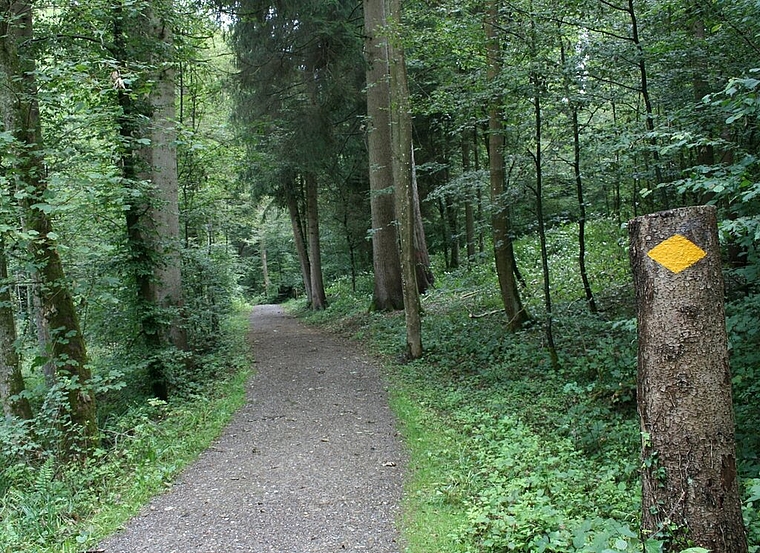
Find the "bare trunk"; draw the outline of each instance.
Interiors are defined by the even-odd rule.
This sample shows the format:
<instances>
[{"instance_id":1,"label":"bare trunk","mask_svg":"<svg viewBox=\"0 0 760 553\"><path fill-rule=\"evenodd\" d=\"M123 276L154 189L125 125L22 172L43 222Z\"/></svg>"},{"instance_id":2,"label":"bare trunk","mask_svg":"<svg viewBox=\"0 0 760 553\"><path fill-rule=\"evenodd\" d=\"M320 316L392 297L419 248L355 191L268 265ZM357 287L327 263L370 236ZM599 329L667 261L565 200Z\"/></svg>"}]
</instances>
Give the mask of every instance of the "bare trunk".
<instances>
[{"instance_id":1,"label":"bare trunk","mask_svg":"<svg viewBox=\"0 0 760 553\"><path fill-rule=\"evenodd\" d=\"M449 198L445 203L445 210L447 218L448 228L450 239L451 254L449 266L452 268L458 268L460 264L460 257L459 253L460 247L458 221L457 207Z\"/></svg>"},{"instance_id":2,"label":"bare trunk","mask_svg":"<svg viewBox=\"0 0 760 553\"><path fill-rule=\"evenodd\" d=\"M5 417L13 416L29 420L32 416L31 407L26 397L21 396L25 389L24 381L19 363L19 359L16 349L16 343L17 335L7 270L7 260L5 250L4 240L0 236L0 401Z\"/></svg>"},{"instance_id":3,"label":"bare trunk","mask_svg":"<svg viewBox=\"0 0 760 553\"><path fill-rule=\"evenodd\" d=\"M514 267L511 251L512 246L511 227L509 216L509 207L504 204L505 174L503 153L504 141L502 120L500 115L501 97L497 95L489 109L489 150L491 197L493 205L492 221L495 263L500 286L502 300L508 317L508 328L512 331L520 329L529 318L520 298L514 273ZM488 39L488 78L495 82L501 70L501 54L498 35L496 29L499 7L499 0L491 0L488 7L488 18L485 25Z\"/></svg>"},{"instance_id":4,"label":"bare trunk","mask_svg":"<svg viewBox=\"0 0 760 553\"><path fill-rule=\"evenodd\" d=\"M311 306L313 310L322 310L326 308L327 304L323 281L321 262L321 252L319 231L318 186L317 177L312 173L307 173L305 179L306 215L308 234L308 240L312 297Z\"/></svg>"},{"instance_id":5,"label":"bare trunk","mask_svg":"<svg viewBox=\"0 0 760 553\"><path fill-rule=\"evenodd\" d=\"M385 29L385 4L383 0L364 0L365 33L366 37L366 55L368 59L367 80L367 134L369 161L370 194L374 279L372 310L387 311L403 309L403 295L397 230L395 220L390 121L390 103L387 29Z\"/></svg>"},{"instance_id":6,"label":"bare trunk","mask_svg":"<svg viewBox=\"0 0 760 553\"><path fill-rule=\"evenodd\" d=\"M579 209L578 232L579 251L578 256L579 270L583 285L586 302L590 312L594 314L598 312L593 292L590 285L586 264L586 236L585 229L587 217L581 168L580 129L578 114L578 107L572 96L569 79L564 41L562 41L560 50L562 64L565 69L564 83L565 93L568 100L572 126L573 140L573 170Z\"/></svg>"},{"instance_id":7,"label":"bare trunk","mask_svg":"<svg viewBox=\"0 0 760 553\"><path fill-rule=\"evenodd\" d=\"M171 322L162 329L166 334L165 341L182 351L188 350L187 337L183 319L184 300L182 288L180 238L178 173L177 168L175 90L174 69L168 67L160 69L150 101L153 109L151 129L151 178L154 185L156 198L151 204L150 216L154 222L157 244L157 252L161 259L154 270L154 279L156 283L154 301L158 307L171 313ZM162 44L172 45L171 31L164 22L156 20L154 24L154 32Z\"/></svg>"},{"instance_id":8,"label":"bare trunk","mask_svg":"<svg viewBox=\"0 0 760 553\"><path fill-rule=\"evenodd\" d=\"M260 254L262 267L262 271L264 283L266 297L269 297L271 286L271 282L269 274L267 247L266 238L262 232L262 236L259 243L260 247Z\"/></svg>"},{"instance_id":9,"label":"bare trunk","mask_svg":"<svg viewBox=\"0 0 760 553\"><path fill-rule=\"evenodd\" d=\"M399 230L401 246L401 261L406 327L407 356L413 360L422 356L421 326L421 310L416 272L417 261L415 254L420 252L415 246L415 238L419 236L415 231L415 204L414 181L412 173L413 160L412 143L412 126L409 101L409 94L403 49L398 43L398 37L394 37L389 41L391 130L393 153L393 171L395 186L396 212L399 223ZM399 30L401 21L400 0L389 0L388 22L392 29Z\"/></svg>"},{"instance_id":10,"label":"bare trunk","mask_svg":"<svg viewBox=\"0 0 760 553\"><path fill-rule=\"evenodd\" d=\"M733 407L723 297L723 283L715 208L710 205L662 212L637 218L629 223L630 251L638 308L638 407L641 418L642 452L642 537L666 541L664 551L675 552L698 545L715 553L742 553L747 551L736 467Z\"/></svg>"},{"instance_id":11,"label":"bare trunk","mask_svg":"<svg viewBox=\"0 0 760 553\"><path fill-rule=\"evenodd\" d=\"M465 233L468 263L472 263L475 259L476 255L475 211L473 204L473 191L469 185L465 191ZM462 168L465 175L470 172L470 141L469 132L465 131L462 138Z\"/></svg>"},{"instance_id":12,"label":"bare trunk","mask_svg":"<svg viewBox=\"0 0 760 553\"><path fill-rule=\"evenodd\" d=\"M299 207L298 196L295 189L295 183L292 178L284 186L285 195L290 217L296 250L298 255L304 289L307 298L307 302L310 306L312 302L311 271L309 257L304 234L304 227Z\"/></svg>"},{"instance_id":13,"label":"bare trunk","mask_svg":"<svg viewBox=\"0 0 760 553\"><path fill-rule=\"evenodd\" d=\"M544 217L543 198L542 132L542 119L540 90L542 85L538 76L533 76L531 80L534 88L535 143L535 152L534 157L536 172L536 210L541 253L544 301L546 315L544 323L545 336L552 366L555 370L560 367L553 334L553 315L551 291Z\"/></svg>"},{"instance_id":14,"label":"bare trunk","mask_svg":"<svg viewBox=\"0 0 760 553\"><path fill-rule=\"evenodd\" d=\"M419 195L416 176L416 167L414 157L413 144L410 148L411 179L412 191L411 189L414 233L415 268L418 290L419 295L424 293L434 284L434 276L432 270L426 239L421 211ZM410 117L410 133L411 135L411 114Z\"/></svg>"},{"instance_id":15,"label":"bare trunk","mask_svg":"<svg viewBox=\"0 0 760 553\"><path fill-rule=\"evenodd\" d=\"M628 12L631 23L631 37L636 47L640 77L641 92L645 107L645 122L648 133L653 133L655 128L654 121L654 113L649 90L646 60L643 46L640 39L638 22L634 5L634 0L628 0ZM659 152L657 150L657 140L653 136L648 140L652 150L651 155L654 161L655 179L654 185L660 185L663 181ZM645 161L648 162L650 152L645 152ZM652 195L649 196L651 204Z\"/></svg>"}]
</instances>

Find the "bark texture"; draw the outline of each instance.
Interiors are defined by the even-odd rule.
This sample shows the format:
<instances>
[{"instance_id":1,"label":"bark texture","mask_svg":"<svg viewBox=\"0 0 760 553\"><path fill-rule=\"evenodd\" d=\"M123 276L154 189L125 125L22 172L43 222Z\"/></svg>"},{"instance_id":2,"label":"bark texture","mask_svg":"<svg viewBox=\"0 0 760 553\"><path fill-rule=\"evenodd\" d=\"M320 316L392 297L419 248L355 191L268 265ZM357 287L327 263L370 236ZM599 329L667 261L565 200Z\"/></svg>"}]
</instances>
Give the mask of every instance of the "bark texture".
<instances>
[{"instance_id":1,"label":"bark texture","mask_svg":"<svg viewBox=\"0 0 760 553\"><path fill-rule=\"evenodd\" d=\"M389 52L390 70L391 112L391 130L393 153L393 172L395 185L396 209L398 219L401 245L401 261L407 343L407 356L413 360L422 356L420 304L416 271L417 265L415 242L415 207L412 168L412 128L407 77L403 48L391 39ZM400 23L401 19L400 0L389 0L387 21L396 29Z\"/></svg>"},{"instance_id":2,"label":"bark texture","mask_svg":"<svg viewBox=\"0 0 760 553\"><path fill-rule=\"evenodd\" d=\"M415 266L418 294L424 294L429 288L433 286L434 280L426 239L421 209L419 192L416 175L416 165L414 157L414 151L411 134L412 122L409 114L410 149L410 158L412 206L414 233L414 252Z\"/></svg>"},{"instance_id":3,"label":"bark texture","mask_svg":"<svg viewBox=\"0 0 760 553\"><path fill-rule=\"evenodd\" d=\"M512 331L520 329L529 318L520 298L514 273L514 266L512 248L511 225L508 206L504 205L505 177L503 150L504 146L503 125L500 113L502 98L498 97L493 100L489 110L489 136L490 184L493 207L492 221L495 263L502 299L508 319L508 328ZM488 77L491 82L496 81L501 70L501 51L496 30L499 8L499 0L491 0L489 4L486 25L488 44Z\"/></svg>"},{"instance_id":4,"label":"bark texture","mask_svg":"<svg viewBox=\"0 0 760 553\"><path fill-rule=\"evenodd\" d=\"M327 307L327 303L322 274L318 201L318 184L316 176L312 173L307 173L305 177L306 217L307 222L311 288L312 296L311 306L313 310L322 310Z\"/></svg>"},{"instance_id":5,"label":"bark texture","mask_svg":"<svg viewBox=\"0 0 760 553\"><path fill-rule=\"evenodd\" d=\"M390 101L388 55L388 39L385 28L385 2L381 0L364 0L364 8L367 66L367 140L369 160L370 200L372 223L372 237L374 281L372 309L386 311L403 309L403 297L398 240L395 217L390 121Z\"/></svg>"},{"instance_id":6,"label":"bark texture","mask_svg":"<svg viewBox=\"0 0 760 553\"><path fill-rule=\"evenodd\" d=\"M0 402L5 417L17 417L27 419L33 417L28 399L19 395L25 390L25 386L19 363L19 359L15 344L17 337L15 321L8 279L6 255L2 238L0 238Z\"/></svg>"},{"instance_id":7,"label":"bark texture","mask_svg":"<svg viewBox=\"0 0 760 553\"><path fill-rule=\"evenodd\" d=\"M164 400L168 397L171 366L164 352L171 347L187 352L188 344L183 310L184 304L182 285L179 210L179 182L177 170L177 150L175 72L172 62L173 38L170 25L157 13L148 6L139 17L117 3L115 7L114 28L115 51L120 62L126 65L131 60L129 38L143 42L138 56L153 68L145 78L153 81L149 93L136 98L123 87L116 84L122 114L118 122L124 146L121 163L125 186L133 190L125 217L140 320L141 335L152 356L148 366L150 385L155 396ZM185 357L185 365L192 361Z\"/></svg>"},{"instance_id":8,"label":"bark texture","mask_svg":"<svg viewBox=\"0 0 760 553\"><path fill-rule=\"evenodd\" d=\"M290 217L295 246L298 255L304 289L307 299L308 304L311 305L312 301L311 271L309 257L305 237L303 221L299 207L299 201L294 177L290 176L283 182L283 189Z\"/></svg>"},{"instance_id":9,"label":"bark texture","mask_svg":"<svg viewBox=\"0 0 760 553\"><path fill-rule=\"evenodd\" d=\"M179 196L176 143L177 139L175 99L175 70L169 64L159 69L156 85L151 97L153 114L150 132L151 142L151 178L155 188L155 197L150 215L155 227L157 246L161 261L155 268L154 275L155 282L154 301L162 309L170 310L173 314L171 322L163 329L167 334L164 340L180 350L187 350L187 337L182 314L184 304L182 286L180 243ZM166 22L156 19L154 23L154 34L161 44L170 50L173 40L171 31Z\"/></svg>"},{"instance_id":10,"label":"bark texture","mask_svg":"<svg viewBox=\"0 0 760 553\"><path fill-rule=\"evenodd\" d=\"M641 419L643 472L643 536L666 540L666 551L679 551L689 545L704 547L714 553L742 553L748 551L741 510L736 467L732 398L723 302L723 287L715 208L705 206L667 211L637 218L629 223L631 245L630 254L636 288L639 327L638 406ZM676 234L682 236L706 252L705 257L691 256L692 264L678 272L668 269L651 256L662 260L653 249ZM660 246L676 262L689 256L682 243Z\"/></svg>"},{"instance_id":11,"label":"bark texture","mask_svg":"<svg viewBox=\"0 0 760 553\"><path fill-rule=\"evenodd\" d=\"M475 261L476 253L475 214L473 202L473 198L474 194L472 185L468 184L466 189L465 210L465 232L468 264ZM471 171L470 161L470 140L469 131L464 131L461 142L462 158L462 167L464 175Z\"/></svg>"}]
</instances>

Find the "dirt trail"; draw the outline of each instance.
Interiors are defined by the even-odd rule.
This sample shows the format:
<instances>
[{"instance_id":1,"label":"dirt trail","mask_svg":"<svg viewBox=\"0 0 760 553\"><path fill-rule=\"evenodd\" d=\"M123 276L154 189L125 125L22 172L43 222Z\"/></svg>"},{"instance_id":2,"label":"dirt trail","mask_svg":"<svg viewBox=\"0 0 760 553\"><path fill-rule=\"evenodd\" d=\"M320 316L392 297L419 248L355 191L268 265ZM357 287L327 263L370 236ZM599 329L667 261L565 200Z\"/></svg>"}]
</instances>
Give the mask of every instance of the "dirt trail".
<instances>
[{"instance_id":1,"label":"dirt trail","mask_svg":"<svg viewBox=\"0 0 760 553\"><path fill-rule=\"evenodd\" d=\"M249 383L247 403L236 415L222 436L185 472L169 492L157 498L118 535L100 545L108 553L222 553L230 552L325 553L346 551L384 553L401 552L394 524L398 516L402 484L403 455L379 370L371 360L356 352L351 344L303 325L276 306L257 306L251 315L256 374Z\"/></svg>"}]
</instances>

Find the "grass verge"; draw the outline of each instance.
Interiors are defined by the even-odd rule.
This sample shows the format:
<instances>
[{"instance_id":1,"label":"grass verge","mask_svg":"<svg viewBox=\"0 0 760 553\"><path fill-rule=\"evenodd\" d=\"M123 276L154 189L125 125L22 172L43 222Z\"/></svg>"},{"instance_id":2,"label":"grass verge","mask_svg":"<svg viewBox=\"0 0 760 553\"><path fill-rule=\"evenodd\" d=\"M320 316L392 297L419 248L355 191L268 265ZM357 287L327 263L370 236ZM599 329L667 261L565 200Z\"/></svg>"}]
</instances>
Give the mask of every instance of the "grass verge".
<instances>
[{"instance_id":1,"label":"grass verge","mask_svg":"<svg viewBox=\"0 0 760 553\"><path fill-rule=\"evenodd\" d=\"M628 281L618 278L596 297L605 312L593 316L584 309L581 290L573 288L570 269L556 300L555 325L561 368L554 371L545 350L543 329L536 323L517 333L506 333L493 273L484 265L465 270L440 273L435 286L423 299L423 358L403 365L397 362L405 346L403 314L367 313L371 298L371 279L360 280L355 291L348 279L332 282L329 292L329 310L310 314L297 304L304 319L353 338L383 359L391 386L392 404L410 456L401 524L408 553L494 553L517 552L608 553L642 551L657 553L668 547L662 540L640 541L639 428L635 405L636 373L636 333ZM759 484L755 453L741 455L745 522L749 530L750 552L760 551ZM541 314L540 296L529 292L541 288L532 271L525 276L530 284L525 294L530 312ZM740 452L755 442L744 437L757 423L739 410ZM735 330L733 370L741 376L753 365L736 354L745 342ZM600 280L621 268L609 260L627 261L618 254L607 256L593 279ZM753 388L737 387L739 399Z\"/></svg>"},{"instance_id":2,"label":"grass verge","mask_svg":"<svg viewBox=\"0 0 760 553\"><path fill-rule=\"evenodd\" d=\"M53 456L33 462L20 459L0 464L0 551L7 553L76 553L94 549L101 540L116 531L154 496L170 487L172 482L222 431L236 411L244 404L246 384L250 375L251 351L246 339L249 309L240 309L227 320L219 348L201 361L203 369L214 375L212 380L196 383L190 392L183 393L167 402L136 396L130 401L122 395L118 400L121 407L130 406L112 415L101 425L102 446L85 464L59 464Z\"/></svg>"}]
</instances>

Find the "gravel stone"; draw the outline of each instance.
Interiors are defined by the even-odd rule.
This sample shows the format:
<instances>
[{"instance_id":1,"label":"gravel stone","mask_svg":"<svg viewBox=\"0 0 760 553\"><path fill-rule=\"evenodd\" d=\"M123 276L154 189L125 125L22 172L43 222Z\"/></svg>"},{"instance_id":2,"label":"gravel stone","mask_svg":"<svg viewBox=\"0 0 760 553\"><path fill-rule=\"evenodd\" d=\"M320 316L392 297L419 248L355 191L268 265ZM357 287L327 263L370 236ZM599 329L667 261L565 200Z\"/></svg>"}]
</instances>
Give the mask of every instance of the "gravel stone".
<instances>
[{"instance_id":1,"label":"gravel stone","mask_svg":"<svg viewBox=\"0 0 760 553\"><path fill-rule=\"evenodd\" d=\"M235 416L221 437L188 468L168 492L156 498L118 534L99 546L107 553L198 553L245 552L311 553L348 552L399 553L401 549L395 523L399 516L405 458L378 365L358 351L356 345L302 324L277 306L255 306L251 318L256 373L248 384L247 403Z\"/></svg>"}]
</instances>

